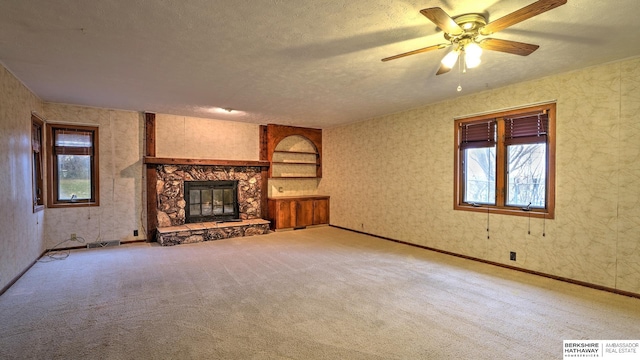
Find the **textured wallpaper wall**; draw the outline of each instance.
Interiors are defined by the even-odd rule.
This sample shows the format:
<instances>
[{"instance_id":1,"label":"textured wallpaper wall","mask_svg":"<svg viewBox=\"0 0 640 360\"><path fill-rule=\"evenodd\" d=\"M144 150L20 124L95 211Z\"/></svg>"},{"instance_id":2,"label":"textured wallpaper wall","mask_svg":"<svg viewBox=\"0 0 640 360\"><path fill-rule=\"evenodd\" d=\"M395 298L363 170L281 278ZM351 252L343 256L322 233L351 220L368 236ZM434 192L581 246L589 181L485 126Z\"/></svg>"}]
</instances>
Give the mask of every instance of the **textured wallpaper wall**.
<instances>
[{"instance_id":1,"label":"textured wallpaper wall","mask_svg":"<svg viewBox=\"0 0 640 360\"><path fill-rule=\"evenodd\" d=\"M99 128L99 153L100 207L62 208L46 208L45 213L45 242L48 249L68 237L73 233L89 242L117 240L126 241L146 238L143 229L143 221L145 214L145 204L143 204L143 169L142 165L144 124L143 114L137 112L103 109L61 104L44 103L44 113L47 121L87 124L96 124ZM139 235L135 238L132 231L137 229ZM75 246L79 244L69 244L66 246Z\"/></svg>"},{"instance_id":2,"label":"textured wallpaper wall","mask_svg":"<svg viewBox=\"0 0 640 360\"><path fill-rule=\"evenodd\" d=\"M637 140L640 130L640 59L632 59L500 88L401 113L325 130L323 140L324 169L319 191L331 195L331 220L335 225L488 260L640 294L640 144ZM524 217L480 214L453 210L453 118L466 115L524 105L557 99L556 216L554 220L531 219L531 235L527 234L530 219ZM509 261L509 251L517 251L518 262ZM491 238L487 239L487 223Z\"/></svg>"},{"instance_id":3,"label":"textured wallpaper wall","mask_svg":"<svg viewBox=\"0 0 640 360\"><path fill-rule=\"evenodd\" d=\"M42 102L6 69L0 64L0 170L0 231L0 290L7 285L38 258L44 249L43 236L43 225L44 211L33 214L32 202L31 117L32 110L42 114Z\"/></svg>"},{"instance_id":4,"label":"textured wallpaper wall","mask_svg":"<svg viewBox=\"0 0 640 360\"><path fill-rule=\"evenodd\" d=\"M156 114L156 157L169 157L203 159L236 160L259 160L259 125L245 123L161 114Z\"/></svg>"}]
</instances>

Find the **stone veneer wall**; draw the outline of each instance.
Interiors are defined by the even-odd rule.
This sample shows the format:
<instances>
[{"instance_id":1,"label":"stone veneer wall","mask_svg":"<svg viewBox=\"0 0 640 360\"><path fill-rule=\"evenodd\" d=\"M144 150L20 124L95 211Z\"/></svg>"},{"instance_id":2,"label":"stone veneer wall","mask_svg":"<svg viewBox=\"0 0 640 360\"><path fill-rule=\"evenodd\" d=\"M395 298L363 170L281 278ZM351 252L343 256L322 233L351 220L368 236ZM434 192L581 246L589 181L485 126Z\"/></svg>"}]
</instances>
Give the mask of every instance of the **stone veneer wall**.
<instances>
[{"instance_id":1,"label":"stone veneer wall","mask_svg":"<svg viewBox=\"0 0 640 360\"><path fill-rule=\"evenodd\" d=\"M157 182L156 187L158 206L157 218L159 227L177 226L185 224L185 210L186 202L184 198L184 181L231 180L238 180L238 195L240 218L244 220L257 219L261 218L261 186L262 182L261 169L257 167L227 166L185 165L157 165Z\"/></svg>"}]
</instances>

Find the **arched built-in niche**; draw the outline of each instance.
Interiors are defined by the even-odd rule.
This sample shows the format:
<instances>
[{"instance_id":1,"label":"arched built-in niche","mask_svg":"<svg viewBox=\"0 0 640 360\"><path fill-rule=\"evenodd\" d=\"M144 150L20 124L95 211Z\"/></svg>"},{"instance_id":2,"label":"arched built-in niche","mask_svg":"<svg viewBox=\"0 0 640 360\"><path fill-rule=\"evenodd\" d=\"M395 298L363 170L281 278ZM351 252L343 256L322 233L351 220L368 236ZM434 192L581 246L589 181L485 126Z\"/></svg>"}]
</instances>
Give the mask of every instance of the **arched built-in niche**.
<instances>
[{"instance_id":1,"label":"arched built-in niche","mask_svg":"<svg viewBox=\"0 0 640 360\"><path fill-rule=\"evenodd\" d=\"M281 140L276 146L273 153L271 162L272 168L271 178L317 178L318 157L318 153L313 143L305 137L300 135L291 135Z\"/></svg>"},{"instance_id":2,"label":"arched built-in niche","mask_svg":"<svg viewBox=\"0 0 640 360\"><path fill-rule=\"evenodd\" d=\"M320 129L314 129L277 125L268 125L267 130L267 139L268 159L271 164L269 172L271 178L275 179L284 178L320 178L322 175L321 167L322 153L322 133Z\"/></svg>"}]
</instances>

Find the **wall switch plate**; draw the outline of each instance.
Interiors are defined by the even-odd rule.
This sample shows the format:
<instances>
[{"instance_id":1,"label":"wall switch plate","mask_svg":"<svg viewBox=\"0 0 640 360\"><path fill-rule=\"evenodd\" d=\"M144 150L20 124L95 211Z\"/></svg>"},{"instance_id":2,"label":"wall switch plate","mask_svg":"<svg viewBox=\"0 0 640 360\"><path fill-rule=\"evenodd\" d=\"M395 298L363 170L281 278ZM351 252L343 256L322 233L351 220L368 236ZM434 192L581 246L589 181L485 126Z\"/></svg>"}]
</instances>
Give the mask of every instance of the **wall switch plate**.
<instances>
[{"instance_id":1,"label":"wall switch plate","mask_svg":"<svg viewBox=\"0 0 640 360\"><path fill-rule=\"evenodd\" d=\"M133 230L133 236L138 236L138 230Z\"/></svg>"},{"instance_id":2,"label":"wall switch plate","mask_svg":"<svg viewBox=\"0 0 640 360\"><path fill-rule=\"evenodd\" d=\"M510 252L510 260L512 261L516 261L516 252L512 252L514 251Z\"/></svg>"}]
</instances>

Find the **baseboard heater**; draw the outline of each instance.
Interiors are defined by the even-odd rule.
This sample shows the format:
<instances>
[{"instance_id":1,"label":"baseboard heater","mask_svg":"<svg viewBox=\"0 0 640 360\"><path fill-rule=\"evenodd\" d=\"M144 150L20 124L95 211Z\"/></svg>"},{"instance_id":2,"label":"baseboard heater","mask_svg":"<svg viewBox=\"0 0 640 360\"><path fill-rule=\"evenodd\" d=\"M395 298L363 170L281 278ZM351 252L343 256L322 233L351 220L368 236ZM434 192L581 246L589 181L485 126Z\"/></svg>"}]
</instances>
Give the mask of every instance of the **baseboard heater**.
<instances>
[{"instance_id":1,"label":"baseboard heater","mask_svg":"<svg viewBox=\"0 0 640 360\"><path fill-rule=\"evenodd\" d=\"M87 248L97 248L104 247L119 246L120 244L120 240L113 240L109 241L99 241L95 242L87 243Z\"/></svg>"}]
</instances>

